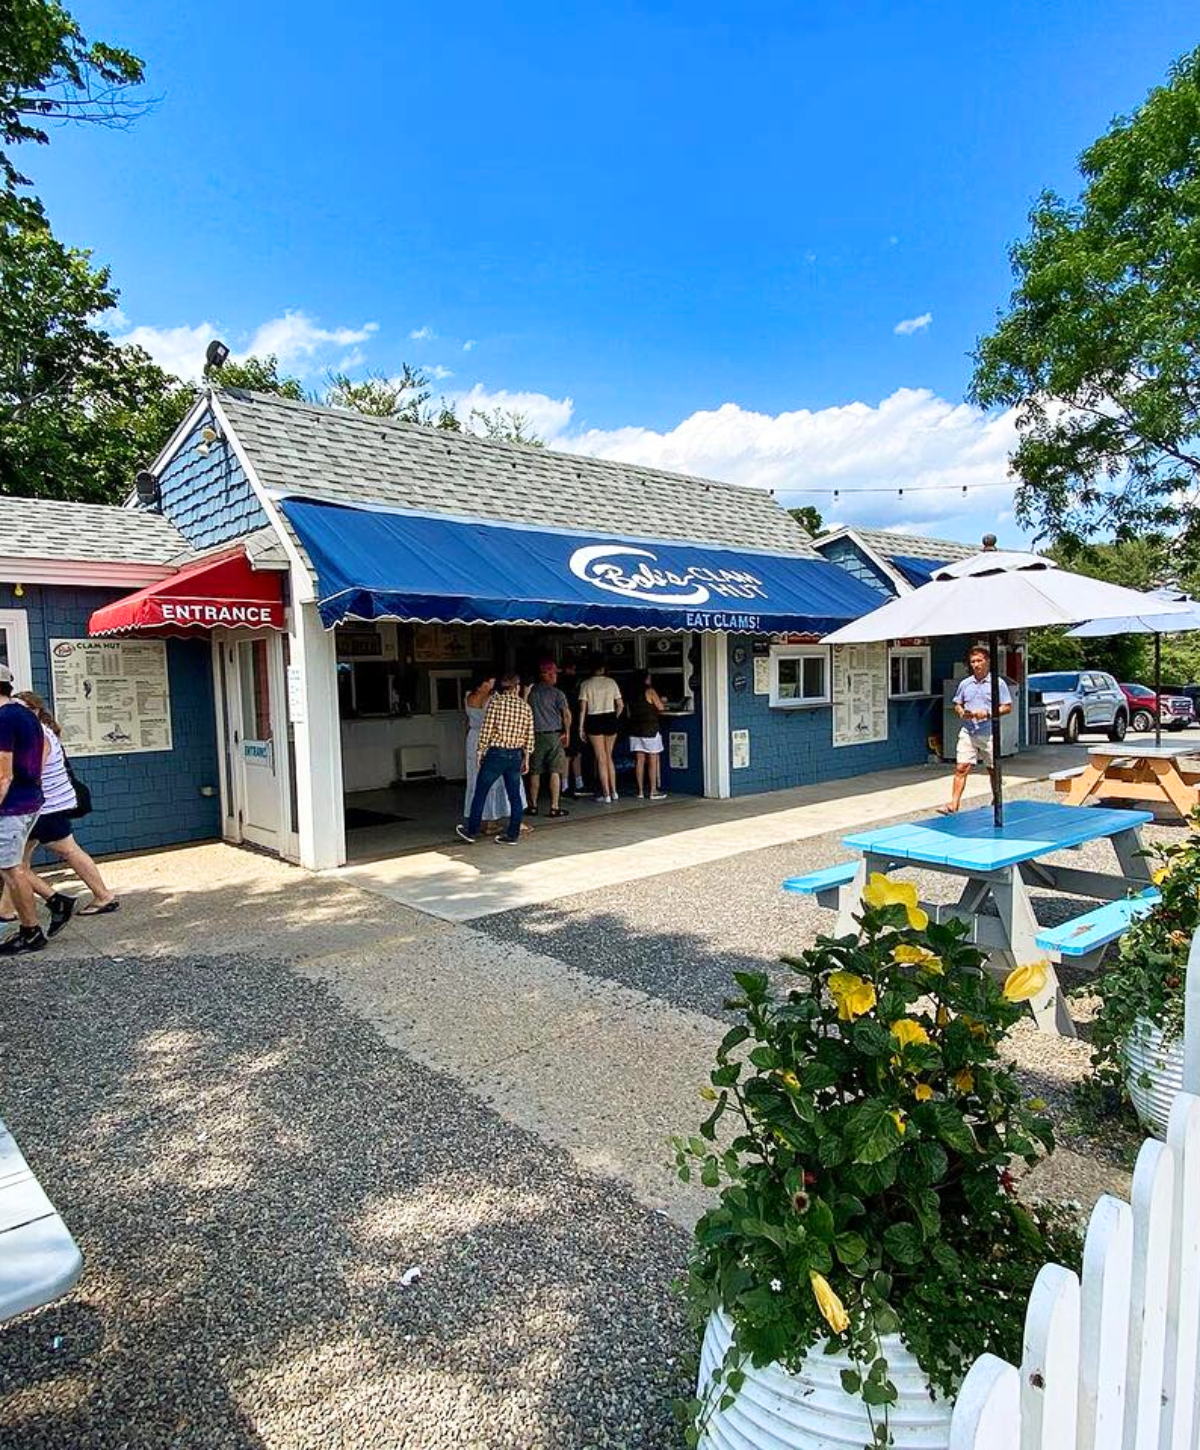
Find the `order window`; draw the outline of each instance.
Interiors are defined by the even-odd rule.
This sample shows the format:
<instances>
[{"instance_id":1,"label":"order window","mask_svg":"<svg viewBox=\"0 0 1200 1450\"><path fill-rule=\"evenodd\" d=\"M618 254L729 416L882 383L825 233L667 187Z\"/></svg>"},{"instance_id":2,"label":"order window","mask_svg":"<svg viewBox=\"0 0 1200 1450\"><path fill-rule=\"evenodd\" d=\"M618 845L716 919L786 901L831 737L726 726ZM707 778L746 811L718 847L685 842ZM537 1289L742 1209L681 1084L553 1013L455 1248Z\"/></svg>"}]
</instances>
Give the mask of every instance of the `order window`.
<instances>
[{"instance_id":1,"label":"order window","mask_svg":"<svg viewBox=\"0 0 1200 1450\"><path fill-rule=\"evenodd\" d=\"M822 648L784 648L771 651L771 706L792 707L816 704L825 704L830 702L828 650Z\"/></svg>"},{"instance_id":2,"label":"order window","mask_svg":"<svg viewBox=\"0 0 1200 1450\"><path fill-rule=\"evenodd\" d=\"M892 649L890 656L890 694L892 698L899 698L926 695L930 693L930 651L928 647Z\"/></svg>"}]
</instances>

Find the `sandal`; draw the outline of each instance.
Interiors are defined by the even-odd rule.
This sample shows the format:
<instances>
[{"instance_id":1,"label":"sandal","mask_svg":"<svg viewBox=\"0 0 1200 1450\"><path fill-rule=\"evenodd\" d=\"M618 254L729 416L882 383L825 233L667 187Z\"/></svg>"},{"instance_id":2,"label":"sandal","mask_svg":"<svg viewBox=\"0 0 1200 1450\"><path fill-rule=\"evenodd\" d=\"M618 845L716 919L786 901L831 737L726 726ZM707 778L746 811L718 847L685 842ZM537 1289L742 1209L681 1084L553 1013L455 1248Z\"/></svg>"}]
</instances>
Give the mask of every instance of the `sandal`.
<instances>
[{"instance_id":1,"label":"sandal","mask_svg":"<svg viewBox=\"0 0 1200 1450\"><path fill-rule=\"evenodd\" d=\"M937 808L937 814L941 816L951 816L958 813L954 807L945 806Z\"/></svg>"},{"instance_id":2,"label":"sandal","mask_svg":"<svg viewBox=\"0 0 1200 1450\"><path fill-rule=\"evenodd\" d=\"M550 809L548 813L550 818L556 818L567 817L570 813L566 810L561 808Z\"/></svg>"},{"instance_id":3,"label":"sandal","mask_svg":"<svg viewBox=\"0 0 1200 1450\"><path fill-rule=\"evenodd\" d=\"M77 913L80 916L96 916L110 914L116 911L120 905L119 900L115 899L103 905L98 905L91 903L79 909Z\"/></svg>"}]
</instances>

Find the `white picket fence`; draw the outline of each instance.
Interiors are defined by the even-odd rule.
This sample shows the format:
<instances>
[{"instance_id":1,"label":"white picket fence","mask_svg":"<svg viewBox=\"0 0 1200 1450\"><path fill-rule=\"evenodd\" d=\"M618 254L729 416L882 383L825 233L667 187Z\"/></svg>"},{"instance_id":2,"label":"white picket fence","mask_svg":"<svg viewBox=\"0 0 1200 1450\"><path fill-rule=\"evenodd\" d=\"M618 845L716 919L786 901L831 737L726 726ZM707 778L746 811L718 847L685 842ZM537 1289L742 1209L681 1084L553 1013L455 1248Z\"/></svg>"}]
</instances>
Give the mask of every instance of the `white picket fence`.
<instances>
[{"instance_id":1,"label":"white picket fence","mask_svg":"<svg viewBox=\"0 0 1200 1450\"><path fill-rule=\"evenodd\" d=\"M1107 1194L1096 1204L1086 1238L1082 1279L1061 1266L1047 1264L1038 1277L1028 1305L1021 1370L989 1354L976 1361L963 1383L953 1417L949 1450L1200 1450L1200 935L1198 931L1190 949L1186 1011L1184 1090L1173 1106L1166 1143L1145 1141L1134 1172L1131 1206Z\"/></svg>"}]
</instances>

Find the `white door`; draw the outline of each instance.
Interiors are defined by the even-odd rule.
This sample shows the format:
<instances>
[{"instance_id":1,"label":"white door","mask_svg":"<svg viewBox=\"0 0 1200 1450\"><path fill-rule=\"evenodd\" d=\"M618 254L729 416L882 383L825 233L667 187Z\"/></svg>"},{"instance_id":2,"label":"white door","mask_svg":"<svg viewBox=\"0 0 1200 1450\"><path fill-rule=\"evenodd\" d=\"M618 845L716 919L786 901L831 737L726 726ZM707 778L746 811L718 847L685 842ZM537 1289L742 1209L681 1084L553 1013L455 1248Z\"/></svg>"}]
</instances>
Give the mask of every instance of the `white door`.
<instances>
[{"instance_id":1,"label":"white door","mask_svg":"<svg viewBox=\"0 0 1200 1450\"><path fill-rule=\"evenodd\" d=\"M286 780L286 733L283 727L281 671L278 635L272 634L233 637L227 644L227 683L231 688L229 719L233 731L232 752L241 838L274 851L280 849L283 818L283 787Z\"/></svg>"},{"instance_id":2,"label":"white door","mask_svg":"<svg viewBox=\"0 0 1200 1450\"><path fill-rule=\"evenodd\" d=\"M23 610L0 610L0 664L5 666L12 672L15 690L29 690L33 688L32 680L27 616Z\"/></svg>"}]
</instances>

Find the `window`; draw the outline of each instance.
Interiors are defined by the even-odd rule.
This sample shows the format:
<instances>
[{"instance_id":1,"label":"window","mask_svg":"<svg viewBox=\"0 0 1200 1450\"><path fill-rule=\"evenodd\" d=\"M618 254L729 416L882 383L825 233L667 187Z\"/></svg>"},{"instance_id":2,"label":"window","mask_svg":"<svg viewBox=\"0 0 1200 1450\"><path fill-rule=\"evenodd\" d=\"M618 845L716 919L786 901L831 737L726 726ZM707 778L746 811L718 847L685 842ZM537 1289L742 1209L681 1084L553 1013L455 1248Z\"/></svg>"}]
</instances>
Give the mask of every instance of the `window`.
<instances>
[{"instance_id":1,"label":"window","mask_svg":"<svg viewBox=\"0 0 1200 1450\"><path fill-rule=\"evenodd\" d=\"M444 713L460 714L464 708L463 700L471 685L471 671L431 671L429 676L431 696L431 712L435 714Z\"/></svg>"},{"instance_id":2,"label":"window","mask_svg":"<svg viewBox=\"0 0 1200 1450\"><path fill-rule=\"evenodd\" d=\"M893 649L890 653L890 697L897 698L924 696L930 693L931 656L929 647L906 647Z\"/></svg>"},{"instance_id":3,"label":"window","mask_svg":"<svg viewBox=\"0 0 1200 1450\"><path fill-rule=\"evenodd\" d=\"M828 649L820 646L782 646L771 650L771 684L770 703L772 707L793 708L807 705L826 704L830 702Z\"/></svg>"}]
</instances>

